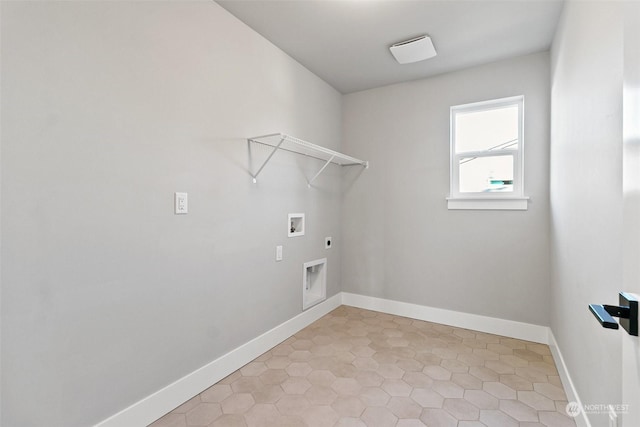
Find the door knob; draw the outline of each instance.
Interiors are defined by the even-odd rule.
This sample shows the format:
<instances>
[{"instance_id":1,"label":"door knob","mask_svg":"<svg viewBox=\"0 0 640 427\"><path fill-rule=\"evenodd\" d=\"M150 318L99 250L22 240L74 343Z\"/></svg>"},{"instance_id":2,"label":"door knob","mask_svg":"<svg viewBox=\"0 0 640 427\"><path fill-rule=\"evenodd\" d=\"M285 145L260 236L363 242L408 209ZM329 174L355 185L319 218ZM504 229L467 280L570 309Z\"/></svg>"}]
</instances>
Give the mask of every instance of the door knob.
<instances>
[{"instance_id":1,"label":"door knob","mask_svg":"<svg viewBox=\"0 0 640 427\"><path fill-rule=\"evenodd\" d=\"M615 329L620 327L613 317L620 317L620 325L631 335L638 336L638 300L634 295L620 291L619 296L619 306L592 304L589 305L589 309L599 322L604 328Z\"/></svg>"}]
</instances>

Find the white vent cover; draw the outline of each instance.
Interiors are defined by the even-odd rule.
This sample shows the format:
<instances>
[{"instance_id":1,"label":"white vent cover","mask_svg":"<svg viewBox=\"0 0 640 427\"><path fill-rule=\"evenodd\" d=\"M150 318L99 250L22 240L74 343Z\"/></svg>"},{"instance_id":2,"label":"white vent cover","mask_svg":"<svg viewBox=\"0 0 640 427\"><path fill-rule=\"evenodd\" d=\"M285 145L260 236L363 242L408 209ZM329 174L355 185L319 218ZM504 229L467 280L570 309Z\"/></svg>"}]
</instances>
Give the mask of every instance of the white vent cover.
<instances>
[{"instance_id":1,"label":"white vent cover","mask_svg":"<svg viewBox=\"0 0 640 427\"><path fill-rule=\"evenodd\" d=\"M404 64L416 62L431 58L437 55L437 53L430 37L426 35L394 44L389 49L399 64Z\"/></svg>"}]
</instances>

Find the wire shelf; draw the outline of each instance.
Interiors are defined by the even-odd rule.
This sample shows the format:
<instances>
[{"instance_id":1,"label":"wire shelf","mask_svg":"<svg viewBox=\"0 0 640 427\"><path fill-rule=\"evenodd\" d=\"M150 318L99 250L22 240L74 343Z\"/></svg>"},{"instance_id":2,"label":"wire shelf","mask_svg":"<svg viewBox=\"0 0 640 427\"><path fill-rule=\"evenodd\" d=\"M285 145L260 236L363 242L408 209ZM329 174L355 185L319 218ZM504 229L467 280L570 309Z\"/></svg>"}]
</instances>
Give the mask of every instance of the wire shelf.
<instances>
[{"instance_id":1,"label":"wire shelf","mask_svg":"<svg viewBox=\"0 0 640 427\"><path fill-rule=\"evenodd\" d=\"M278 150L282 150L314 158L325 162L324 166L320 169L316 175L308 182L309 186L324 170L330 164L335 164L341 166L355 166L359 165L368 168L368 162L344 154L282 133L275 133L256 137L248 138L248 142L260 144L273 147L273 150L258 170L252 176L254 182L257 182L257 177L271 158Z\"/></svg>"}]
</instances>

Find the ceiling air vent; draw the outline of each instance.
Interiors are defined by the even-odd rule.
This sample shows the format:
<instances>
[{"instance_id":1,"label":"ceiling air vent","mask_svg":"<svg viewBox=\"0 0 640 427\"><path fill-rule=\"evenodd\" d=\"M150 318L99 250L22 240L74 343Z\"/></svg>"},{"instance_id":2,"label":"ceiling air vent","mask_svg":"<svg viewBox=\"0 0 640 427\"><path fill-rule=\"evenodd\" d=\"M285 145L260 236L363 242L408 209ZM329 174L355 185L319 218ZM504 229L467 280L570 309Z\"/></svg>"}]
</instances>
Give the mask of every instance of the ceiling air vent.
<instances>
[{"instance_id":1,"label":"ceiling air vent","mask_svg":"<svg viewBox=\"0 0 640 427\"><path fill-rule=\"evenodd\" d=\"M394 44L389 48L392 54L399 64L404 64L413 63L431 58L437 55L437 53L430 37L426 35L425 35Z\"/></svg>"}]
</instances>

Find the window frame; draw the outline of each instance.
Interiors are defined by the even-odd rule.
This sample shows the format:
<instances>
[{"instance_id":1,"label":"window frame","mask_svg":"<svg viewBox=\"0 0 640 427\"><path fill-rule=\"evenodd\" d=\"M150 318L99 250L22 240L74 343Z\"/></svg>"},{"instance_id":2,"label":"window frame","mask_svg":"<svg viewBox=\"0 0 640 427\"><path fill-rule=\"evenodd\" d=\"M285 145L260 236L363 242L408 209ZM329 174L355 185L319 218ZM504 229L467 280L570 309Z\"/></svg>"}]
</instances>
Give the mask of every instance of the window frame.
<instances>
[{"instance_id":1,"label":"window frame","mask_svg":"<svg viewBox=\"0 0 640 427\"><path fill-rule=\"evenodd\" d=\"M527 210L529 198L524 196L524 95L508 97L459 105L450 107L450 194L448 199L448 209L501 209ZM456 153L456 119L458 114L465 113L486 111L516 105L518 109L518 148L506 150L485 150ZM513 191L507 192L460 192L460 160L465 158L494 157L499 156L513 156Z\"/></svg>"}]
</instances>

